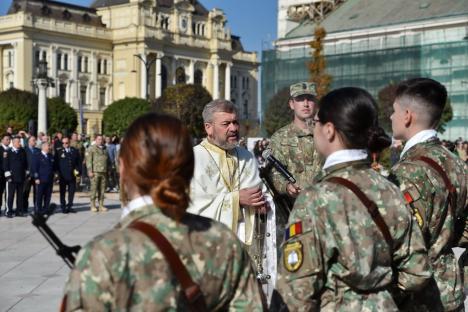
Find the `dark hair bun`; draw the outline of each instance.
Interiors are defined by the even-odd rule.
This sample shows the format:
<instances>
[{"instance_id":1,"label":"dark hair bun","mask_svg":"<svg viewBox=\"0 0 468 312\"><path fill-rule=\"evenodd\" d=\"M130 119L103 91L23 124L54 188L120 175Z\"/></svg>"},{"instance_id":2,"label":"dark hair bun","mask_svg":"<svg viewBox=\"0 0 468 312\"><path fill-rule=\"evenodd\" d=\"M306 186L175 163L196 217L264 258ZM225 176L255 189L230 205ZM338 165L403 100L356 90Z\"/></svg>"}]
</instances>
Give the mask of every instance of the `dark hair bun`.
<instances>
[{"instance_id":1,"label":"dark hair bun","mask_svg":"<svg viewBox=\"0 0 468 312\"><path fill-rule=\"evenodd\" d=\"M384 129L378 126L374 126L368 129L368 147L369 151L374 152L379 152L386 148L390 146L392 141L390 137L385 133Z\"/></svg>"},{"instance_id":2,"label":"dark hair bun","mask_svg":"<svg viewBox=\"0 0 468 312\"><path fill-rule=\"evenodd\" d=\"M179 220L182 216L181 211L181 207L186 208L189 204L190 199L186 188L187 184L185 180L181 177L177 175L174 175L170 177L162 180L154 180L153 185L151 188L151 196L156 206L158 206L165 214L174 219Z\"/></svg>"}]
</instances>

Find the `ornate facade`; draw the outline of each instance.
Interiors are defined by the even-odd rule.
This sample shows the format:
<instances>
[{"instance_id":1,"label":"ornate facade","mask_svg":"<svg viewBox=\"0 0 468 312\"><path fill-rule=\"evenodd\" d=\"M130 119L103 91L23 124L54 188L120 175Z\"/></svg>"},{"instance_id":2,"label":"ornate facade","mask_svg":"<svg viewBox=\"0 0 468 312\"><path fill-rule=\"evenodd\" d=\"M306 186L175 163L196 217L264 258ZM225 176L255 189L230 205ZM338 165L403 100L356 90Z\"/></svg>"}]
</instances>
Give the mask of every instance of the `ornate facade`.
<instances>
[{"instance_id":1,"label":"ornate facade","mask_svg":"<svg viewBox=\"0 0 468 312\"><path fill-rule=\"evenodd\" d=\"M216 98L230 99L238 105L242 119L257 120L257 69L259 64L255 53L245 51L238 37L232 35L226 25L226 17L220 9L207 10L195 0L95 0L89 8L46 0L14 0L6 16L0 16L0 91L13 87L34 92L31 82L35 77L38 61L45 59L48 64L48 74L55 82L55 87L48 89L48 97L60 96L76 110L82 109L84 118L84 132L95 133L101 131L102 111L113 101L127 97L158 98L167 86L179 83L201 84Z\"/></svg>"}]
</instances>

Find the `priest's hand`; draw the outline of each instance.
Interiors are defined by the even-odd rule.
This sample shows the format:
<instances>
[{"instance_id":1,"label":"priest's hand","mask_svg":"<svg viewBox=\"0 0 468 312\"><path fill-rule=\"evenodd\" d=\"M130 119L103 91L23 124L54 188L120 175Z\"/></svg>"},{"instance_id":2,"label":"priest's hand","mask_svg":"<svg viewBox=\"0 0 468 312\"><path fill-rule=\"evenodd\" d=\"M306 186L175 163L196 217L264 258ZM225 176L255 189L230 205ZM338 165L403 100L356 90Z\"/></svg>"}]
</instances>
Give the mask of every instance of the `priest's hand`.
<instances>
[{"instance_id":1,"label":"priest's hand","mask_svg":"<svg viewBox=\"0 0 468 312\"><path fill-rule=\"evenodd\" d=\"M241 206L245 206L260 207L264 206L266 202L261 190L259 187L255 187L251 188L241 189L239 192L239 201Z\"/></svg>"}]
</instances>

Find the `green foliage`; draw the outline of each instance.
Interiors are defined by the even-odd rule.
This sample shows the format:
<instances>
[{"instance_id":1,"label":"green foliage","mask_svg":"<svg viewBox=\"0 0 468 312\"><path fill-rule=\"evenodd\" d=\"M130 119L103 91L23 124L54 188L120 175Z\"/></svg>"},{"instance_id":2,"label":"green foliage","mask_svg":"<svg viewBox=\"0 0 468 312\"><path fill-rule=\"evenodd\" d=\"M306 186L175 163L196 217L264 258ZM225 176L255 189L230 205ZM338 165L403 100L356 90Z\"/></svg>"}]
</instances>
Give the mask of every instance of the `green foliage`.
<instances>
[{"instance_id":1,"label":"green foliage","mask_svg":"<svg viewBox=\"0 0 468 312\"><path fill-rule=\"evenodd\" d=\"M38 104L37 96L33 93L16 89L10 89L1 93L0 94L0 128L2 133L5 130L7 126L12 126L16 130L22 130L27 129L28 121L32 119L37 120L37 102Z\"/></svg>"},{"instance_id":2,"label":"green foliage","mask_svg":"<svg viewBox=\"0 0 468 312\"><path fill-rule=\"evenodd\" d=\"M189 84L179 84L166 88L163 93L162 96L153 103L153 109L157 111L166 113L174 116L180 119L186 126L194 138L201 138L205 136L205 132L204 127L202 113L204 106L212 100L210 93L202 86Z\"/></svg>"},{"instance_id":3,"label":"green foliage","mask_svg":"<svg viewBox=\"0 0 468 312\"><path fill-rule=\"evenodd\" d=\"M265 115L263 120L264 128L268 136L270 136L276 131L289 123L293 121L293 112L290 108L288 103L290 95L289 90L289 86L281 90L276 94L273 97L268 103L266 108Z\"/></svg>"},{"instance_id":4,"label":"green foliage","mask_svg":"<svg viewBox=\"0 0 468 312\"><path fill-rule=\"evenodd\" d=\"M67 135L71 135L72 132L76 130L78 123L77 114L73 108L69 105L60 97L56 97L47 100L48 124L48 133L52 134L53 133L60 131Z\"/></svg>"},{"instance_id":5,"label":"green foliage","mask_svg":"<svg viewBox=\"0 0 468 312\"><path fill-rule=\"evenodd\" d=\"M150 111L150 104L147 100L139 98L130 98L126 97L126 98L116 101L109 105L104 111L103 116L104 134L109 135L118 134L116 135L122 136L131 123L138 117Z\"/></svg>"},{"instance_id":6,"label":"green foliage","mask_svg":"<svg viewBox=\"0 0 468 312\"><path fill-rule=\"evenodd\" d=\"M378 99L379 121L380 126L386 130L384 131L391 132L392 130L390 117L393 112L393 104L396 96L397 84L392 82L380 90L378 94ZM439 123L436 129L439 133L445 133L447 123L451 121L453 117L453 112L451 104L450 99L448 98L445 106Z\"/></svg>"},{"instance_id":7,"label":"green foliage","mask_svg":"<svg viewBox=\"0 0 468 312\"><path fill-rule=\"evenodd\" d=\"M310 42L310 46L312 50L312 61L308 64L310 76L310 81L315 83L317 92L317 95L319 99L323 96L329 92L329 88L332 81L331 75L327 74L326 69L326 60L324 54L323 47L324 47L323 43L326 36L326 32L324 28L319 26L314 29L314 40Z\"/></svg>"},{"instance_id":8,"label":"green foliage","mask_svg":"<svg viewBox=\"0 0 468 312\"><path fill-rule=\"evenodd\" d=\"M453 117L453 110L451 104L450 98L447 98L447 101L443 111L442 114L439 124L438 124L436 129L439 133L443 133L445 132L447 123L451 121Z\"/></svg>"}]
</instances>

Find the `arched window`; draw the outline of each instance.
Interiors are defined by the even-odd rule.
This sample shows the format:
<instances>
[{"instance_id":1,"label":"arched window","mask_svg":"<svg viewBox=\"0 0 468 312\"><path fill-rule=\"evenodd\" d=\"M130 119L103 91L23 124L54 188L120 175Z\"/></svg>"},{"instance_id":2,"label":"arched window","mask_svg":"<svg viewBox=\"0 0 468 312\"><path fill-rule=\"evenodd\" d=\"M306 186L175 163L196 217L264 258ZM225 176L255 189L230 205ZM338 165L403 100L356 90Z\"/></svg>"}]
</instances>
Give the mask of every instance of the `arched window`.
<instances>
[{"instance_id":1,"label":"arched window","mask_svg":"<svg viewBox=\"0 0 468 312\"><path fill-rule=\"evenodd\" d=\"M197 85L202 85L203 83L203 73L200 69L196 69L198 70L195 70L194 77L194 84Z\"/></svg>"},{"instance_id":2,"label":"arched window","mask_svg":"<svg viewBox=\"0 0 468 312\"><path fill-rule=\"evenodd\" d=\"M162 90L166 89L167 87L167 71L166 66L162 64L161 67L161 84Z\"/></svg>"},{"instance_id":3,"label":"arched window","mask_svg":"<svg viewBox=\"0 0 468 312\"><path fill-rule=\"evenodd\" d=\"M185 84L186 82L186 78L185 71L183 67L178 67L176 70L176 84Z\"/></svg>"}]
</instances>

